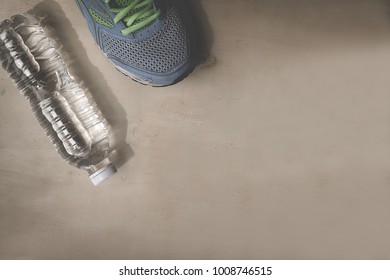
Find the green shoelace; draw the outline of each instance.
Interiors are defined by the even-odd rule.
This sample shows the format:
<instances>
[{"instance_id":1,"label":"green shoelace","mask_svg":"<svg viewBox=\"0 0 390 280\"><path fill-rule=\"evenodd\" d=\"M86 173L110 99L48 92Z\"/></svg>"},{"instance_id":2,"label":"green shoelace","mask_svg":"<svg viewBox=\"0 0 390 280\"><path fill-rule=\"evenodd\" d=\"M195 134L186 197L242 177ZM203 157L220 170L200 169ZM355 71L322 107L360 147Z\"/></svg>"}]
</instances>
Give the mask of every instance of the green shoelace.
<instances>
[{"instance_id":1,"label":"green shoelace","mask_svg":"<svg viewBox=\"0 0 390 280\"><path fill-rule=\"evenodd\" d=\"M161 10L155 11L153 5L154 0L141 0L119 1L117 0L118 5L122 2L128 2L127 6L116 7L110 8L110 11L117 14L114 19L114 23L121 21L128 27L122 30L122 34L128 35L146 26L158 18L161 12ZM110 4L111 0L104 0L106 4Z\"/></svg>"}]
</instances>

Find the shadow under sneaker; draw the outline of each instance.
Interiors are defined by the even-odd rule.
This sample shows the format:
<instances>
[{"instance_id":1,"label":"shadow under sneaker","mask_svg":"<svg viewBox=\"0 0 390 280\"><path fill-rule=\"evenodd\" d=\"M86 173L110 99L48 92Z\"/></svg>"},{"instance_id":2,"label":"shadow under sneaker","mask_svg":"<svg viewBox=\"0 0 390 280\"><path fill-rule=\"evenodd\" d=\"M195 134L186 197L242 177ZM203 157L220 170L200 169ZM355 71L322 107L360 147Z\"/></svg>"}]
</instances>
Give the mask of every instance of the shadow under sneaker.
<instances>
[{"instance_id":1,"label":"shadow under sneaker","mask_svg":"<svg viewBox=\"0 0 390 280\"><path fill-rule=\"evenodd\" d=\"M75 0L87 21L89 29L101 50L120 72L143 84L157 86L167 86L175 83L186 77L197 66L195 51L192 47L191 37L175 5L170 2L159 0Z\"/></svg>"}]
</instances>

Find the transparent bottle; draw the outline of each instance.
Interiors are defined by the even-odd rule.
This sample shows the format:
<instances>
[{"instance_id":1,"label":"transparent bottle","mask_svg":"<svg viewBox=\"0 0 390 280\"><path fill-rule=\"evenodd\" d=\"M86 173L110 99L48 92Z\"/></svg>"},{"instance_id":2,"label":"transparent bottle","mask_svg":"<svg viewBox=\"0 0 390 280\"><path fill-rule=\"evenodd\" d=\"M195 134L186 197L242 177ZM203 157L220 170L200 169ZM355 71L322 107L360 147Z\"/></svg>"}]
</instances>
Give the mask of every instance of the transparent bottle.
<instances>
[{"instance_id":1,"label":"transparent bottle","mask_svg":"<svg viewBox=\"0 0 390 280\"><path fill-rule=\"evenodd\" d=\"M116 169L108 158L109 152L109 133L107 123L90 94L77 83L71 76L62 58L40 24L38 19L29 14L20 14L0 23L0 58L3 68L7 71L21 93L30 103L36 117L54 146L63 159L72 165L87 171L93 184L97 185L115 173Z\"/></svg>"}]
</instances>

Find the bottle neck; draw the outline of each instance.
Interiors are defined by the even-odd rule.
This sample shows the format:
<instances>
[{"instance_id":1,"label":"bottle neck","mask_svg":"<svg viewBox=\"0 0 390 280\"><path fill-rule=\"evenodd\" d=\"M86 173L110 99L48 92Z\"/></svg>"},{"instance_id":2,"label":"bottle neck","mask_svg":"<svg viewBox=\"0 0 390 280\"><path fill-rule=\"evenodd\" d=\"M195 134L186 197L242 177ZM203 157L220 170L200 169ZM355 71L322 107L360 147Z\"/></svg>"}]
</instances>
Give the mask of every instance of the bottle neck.
<instances>
[{"instance_id":1,"label":"bottle neck","mask_svg":"<svg viewBox=\"0 0 390 280\"><path fill-rule=\"evenodd\" d=\"M90 170L88 170L88 171L90 175L89 177L92 182L96 187L98 185L116 173L117 171L115 167L111 161L107 158L102 161L96 165L92 166Z\"/></svg>"}]
</instances>

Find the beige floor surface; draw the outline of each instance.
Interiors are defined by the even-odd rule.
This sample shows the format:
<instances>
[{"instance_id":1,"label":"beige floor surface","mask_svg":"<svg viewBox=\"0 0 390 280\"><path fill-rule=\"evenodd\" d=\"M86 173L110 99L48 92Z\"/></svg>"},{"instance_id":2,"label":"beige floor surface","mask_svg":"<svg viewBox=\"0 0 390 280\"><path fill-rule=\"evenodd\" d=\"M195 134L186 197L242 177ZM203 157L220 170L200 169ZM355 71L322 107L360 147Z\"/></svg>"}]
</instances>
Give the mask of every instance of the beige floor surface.
<instances>
[{"instance_id":1,"label":"beige floor surface","mask_svg":"<svg viewBox=\"0 0 390 280\"><path fill-rule=\"evenodd\" d=\"M52 20L80 68L80 73L89 85L114 129L120 149L116 157L121 165L118 174L98 188L92 186L85 172L67 165L56 153L33 117L28 104L13 86L5 71L0 72L0 258L5 259L320 259L390 259L390 2L382 0L212 0L196 1L205 25L204 30L212 41L211 60L178 85L161 89L141 86L117 72L97 48L74 1L3 0L0 19L32 9L50 11L54 16Z\"/></svg>"}]
</instances>

